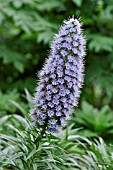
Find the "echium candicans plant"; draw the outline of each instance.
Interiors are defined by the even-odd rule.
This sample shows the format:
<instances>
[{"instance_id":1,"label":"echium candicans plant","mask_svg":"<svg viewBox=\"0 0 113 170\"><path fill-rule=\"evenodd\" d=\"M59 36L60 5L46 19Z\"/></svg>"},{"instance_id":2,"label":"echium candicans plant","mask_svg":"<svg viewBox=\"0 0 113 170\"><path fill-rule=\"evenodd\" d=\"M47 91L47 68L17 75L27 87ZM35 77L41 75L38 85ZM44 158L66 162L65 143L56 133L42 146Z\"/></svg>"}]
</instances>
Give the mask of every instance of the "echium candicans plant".
<instances>
[{"instance_id":1,"label":"echium candicans plant","mask_svg":"<svg viewBox=\"0 0 113 170\"><path fill-rule=\"evenodd\" d=\"M50 54L42 70L38 73L39 78L38 87L36 88L36 92L34 98L34 107L31 111L31 115L34 120L33 124L35 125L38 124L43 130L43 126L48 133L58 132L63 126L64 128L66 124L66 120L70 119L71 114L74 106L77 106L78 102L78 99L80 95L80 90L82 86L83 82L84 61L85 51L85 39L83 35L81 27L81 23L79 19L70 18L70 19L64 21L63 24L60 29L59 33L55 36L51 49Z\"/></svg>"}]
</instances>

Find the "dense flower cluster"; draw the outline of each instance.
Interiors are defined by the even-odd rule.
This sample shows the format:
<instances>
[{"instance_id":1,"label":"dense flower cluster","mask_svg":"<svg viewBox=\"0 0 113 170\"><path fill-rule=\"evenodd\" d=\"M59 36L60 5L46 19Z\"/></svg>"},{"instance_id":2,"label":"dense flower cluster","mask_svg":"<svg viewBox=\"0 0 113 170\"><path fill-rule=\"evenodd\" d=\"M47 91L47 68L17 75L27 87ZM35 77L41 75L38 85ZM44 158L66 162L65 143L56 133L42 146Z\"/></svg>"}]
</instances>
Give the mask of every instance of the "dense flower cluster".
<instances>
[{"instance_id":1,"label":"dense flower cluster","mask_svg":"<svg viewBox=\"0 0 113 170\"><path fill-rule=\"evenodd\" d=\"M73 106L77 106L78 100L78 98L80 94L80 88L82 87L84 66L83 60L85 53L84 46L85 48L85 40L82 34L81 27L79 20L72 18L67 21L64 21L63 25L60 30L58 34L57 36L56 34L50 54L43 69L39 74L40 82L39 80L38 86L36 90L34 101L34 109L31 110L31 114L34 120L34 124L39 124L47 127L47 131L50 133L59 131L60 129L66 125L66 119L67 121L70 117L71 111L72 113Z\"/></svg>"}]
</instances>

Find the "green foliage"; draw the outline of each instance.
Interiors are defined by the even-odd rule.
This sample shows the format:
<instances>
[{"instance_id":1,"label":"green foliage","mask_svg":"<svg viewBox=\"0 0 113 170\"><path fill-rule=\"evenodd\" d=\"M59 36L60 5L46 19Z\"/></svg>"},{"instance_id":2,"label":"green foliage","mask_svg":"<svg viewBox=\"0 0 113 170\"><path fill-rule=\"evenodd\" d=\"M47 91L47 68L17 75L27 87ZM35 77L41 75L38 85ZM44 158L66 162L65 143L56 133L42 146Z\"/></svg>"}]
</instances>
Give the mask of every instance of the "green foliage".
<instances>
[{"instance_id":1,"label":"green foliage","mask_svg":"<svg viewBox=\"0 0 113 170\"><path fill-rule=\"evenodd\" d=\"M74 119L73 117L72 122L74 122L76 127L83 127L82 131L81 131L85 136L92 137L97 136L101 136L106 139L107 136L112 134L113 136L113 111L106 105L104 106L99 110L91 105L84 101L81 106L81 110L79 109L75 109L74 114Z\"/></svg>"},{"instance_id":2,"label":"green foliage","mask_svg":"<svg viewBox=\"0 0 113 170\"><path fill-rule=\"evenodd\" d=\"M1 55L0 58L2 58L2 62L5 66L6 65L12 64L13 66L18 72L23 73L25 68L25 65L27 61L27 56L21 56L23 55L15 51L11 51L8 47L4 46L0 46L0 51Z\"/></svg>"},{"instance_id":3,"label":"green foliage","mask_svg":"<svg viewBox=\"0 0 113 170\"><path fill-rule=\"evenodd\" d=\"M112 52L113 46L113 38L109 37L109 38L106 36L104 36L100 34L101 35L97 34L92 34L88 36L88 40L90 41L89 48L91 51L95 51L97 53L103 51Z\"/></svg>"},{"instance_id":4,"label":"green foliage","mask_svg":"<svg viewBox=\"0 0 113 170\"><path fill-rule=\"evenodd\" d=\"M0 170L13 169L28 169L34 170L51 169L62 170L66 169L95 170L113 170L113 149L109 149L101 138L98 139L98 135L104 138L107 143L112 143L113 129L113 105L112 101L113 97L113 26L112 22L113 18L113 0L99 0L95 1L91 0L59 0L6 0L0 0L0 68L1 72L0 77L0 135L1 139L0 144ZM58 135L46 136L40 142L34 143L38 136L38 129L32 128L30 124L31 121L28 115L28 111L31 106L32 100L29 91L33 94L37 78L35 74L42 66L44 61L48 54L49 47L53 39L55 33L57 33L59 26L65 18L72 16L81 17L84 24L83 28L85 31L87 43L87 50L85 80L84 90L81 96L81 109L74 109L73 119L70 122L70 126ZM83 136L91 137L92 141L84 137ZM80 128L77 130L74 128Z\"/></svg>"},{"instance_id":5,"label":"green foliage","mask_svg":"<svg viewBox=\"0 0 113 170\"><path fill-rule=\"evenodd\" d=\"M17 107L13 106L12 107L11 101L19 102L19 94L15 92L17 91L11 91L13 92L8 92L8 93L4 95L1 91L0 94L0 112L7 113L8 112L15 113ZM0 115L0 117L2 116L4 115Z\"/></svg>"},{"instance_id":6,"label":"green foliage","mask_svg":"<svg viewBox=\"0 0 113 170\"><path fill-rule=\"evenodd\" d=\"M20 101L20 97L18 92L17 94L17 91L8 92L8 93L4 95L1 91L0 94L0 119L1 117L1 120L4 115L7 117L7 114L13 113L12 114L16 113L17 115L20 114L24 116L27 114L28 110L31 106L32 100L32 98L30 94L26 88L25 90L25 94L23 96L23 101ZM4 120L4 118L2 119ZM9 116L10 118L10 115Z\"/></svg>"},{"instance_id":7,"label":"green foliage","mask_svg":"<svg viewBox=\"0 0 113 170\"><path fill-rule=\"evenodd\" d=\"M3 169L14 169L39 170L43 169L48 170L46 169L64 170L68 168L72 170L76 169L80 169L80 170L84 169L95 170L101 170L107 169L112 170L113 166L112 150L109 150L102 139L92 141L79 135L77 135L78 131L77 129L73 130L73 125L69 126L66 130L61 131L58 135L46 135L41 140L38 129L32 128L29 123L26 119L20 116L14 115L11 117L3 117L1 122L0 118L0 122L6 124L7 129L10 131L10 135L3 131L1 131L0 137L1 143L0 164ZM8 123L8 118L10 121Z\"/></svg>"},{"instance_id":8,"label":"green foliage","mask_svg":"<svg viewBox=\"0 0 113 170\"><path fill-rule=\"evenodd\" d=\"M87 67L86 76L87 78L86 85L91 84L92 86L95 80L95 86L99 84L95 79L103 80L99 81L102 89L106 95L103 99L110 95L113 89L112 87L106 88L112 83L112 71L109 66L108 56L112 56L110 60L111 64L113 60L112 52L113 48L113 31L112 20L113 2L104 0L102 1L94 1L70 0L72 1L64 0L59 1L55 0L44 0L40 1L36 0L29 1L23 0L17 1L10 0L6 1L2 0L0 2L0 53L1 65L3 73L0 77L3 83L0 85L3 90L6 90L10 85L10 88L16 88L20 90L18 82L26 82L28 79L29 85L28 87L26 83L21 83L21 90L25 87L32 91L32 93L35 86L32 82L30 77L34 78L36 70L41 68L44 59L47 55L48 46L53 39L54 35L57 31L63 19L73 15L77 16L81 16L84 23L84 25L88 47ZM105 63L108 74L104 75L105 67L102 66L101 61ZM6 70L6 69L10 70L10 76ZM98 70L94 71L98 66ZM87 95L91 96L88 92ZM6 79L3 79L5 75Z\"/></svg>"}]
</instances>

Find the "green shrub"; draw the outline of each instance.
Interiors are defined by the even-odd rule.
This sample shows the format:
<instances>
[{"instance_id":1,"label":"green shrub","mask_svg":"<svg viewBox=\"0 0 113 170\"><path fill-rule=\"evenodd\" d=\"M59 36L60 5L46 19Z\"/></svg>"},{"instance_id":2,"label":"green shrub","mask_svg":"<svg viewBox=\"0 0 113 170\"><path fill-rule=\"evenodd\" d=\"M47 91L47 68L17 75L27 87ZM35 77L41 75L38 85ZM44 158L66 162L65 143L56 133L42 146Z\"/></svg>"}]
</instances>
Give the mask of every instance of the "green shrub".
<instances>
[{"instance_id":1,"label":"green shrub","mask_svg":"<svg viewBox=\"0 0 113 170\"><path fill-rule=\"evenodd\" d=\"M81 133L86 136L88 137L99 136L100 136L106 139L109 135L113 135L113 111L106 105L104 106L99 110L91 105L84 101L81 106L81 110L79 109L75 109L74 112L74 117L71 122L75 123L75 127L83 127L83 129L81 129Z\"/></svg>"}]
</instances>

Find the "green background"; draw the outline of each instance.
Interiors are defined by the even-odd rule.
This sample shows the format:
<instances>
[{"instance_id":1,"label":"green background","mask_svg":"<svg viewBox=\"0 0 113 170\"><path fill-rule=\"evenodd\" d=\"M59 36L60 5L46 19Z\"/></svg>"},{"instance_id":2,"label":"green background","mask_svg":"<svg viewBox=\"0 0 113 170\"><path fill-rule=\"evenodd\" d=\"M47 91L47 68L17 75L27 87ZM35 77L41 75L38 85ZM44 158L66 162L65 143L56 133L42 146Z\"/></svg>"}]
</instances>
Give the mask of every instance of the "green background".
<instances>
[{"instance_id":1,"label":"green background","mask_svg":"<svg viewBox=\"0 0 113 170\"><path fill-rule=\"evenodd\" d=\"M79 18L80 17L83 23L83 30L87 40L86 49L87 54L85 58L85 80L80 100L79 109L76 109L72 119L70 123L74 122L76 127L84 127L80 132L86 136L92 136L99 135L106 139L111 139L113 132L113 61L113 0L40 0L0 0L0 118L4 115L16 113L21 115L19 106L23 108L28 112L29 108L28 104L25 98L26 91L33 95L36 87L36 82L38 79L37 74L36 76L37 71L41 69L46 57L48 56L51 44L53 39L64 19L67 19L72 16Z\"/></svg>"}]
</instances>

